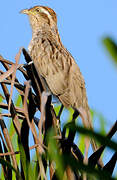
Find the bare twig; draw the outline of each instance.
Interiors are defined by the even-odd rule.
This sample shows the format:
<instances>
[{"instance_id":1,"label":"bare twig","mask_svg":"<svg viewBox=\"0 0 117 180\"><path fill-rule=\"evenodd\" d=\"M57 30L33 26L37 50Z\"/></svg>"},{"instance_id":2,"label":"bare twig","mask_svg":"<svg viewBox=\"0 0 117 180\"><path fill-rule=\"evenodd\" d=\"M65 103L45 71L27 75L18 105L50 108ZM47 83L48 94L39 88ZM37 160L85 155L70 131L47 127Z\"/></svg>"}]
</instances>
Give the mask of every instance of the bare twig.
<instances>
[{"instance_id":1,"label":"bare twig","mask_svg":"<svg viewBox=\"0 0 117 180\"><path fill-rule=\"evenodd\" d=\"M11 65L16 64L10 61L5 59L0 55L0 61L6 68L6 65L7 65ZM26 71L21 67L23 67L21 63L21 66L20 64L18 70L20 70L23 74L25 77L26 78L27 77L28 78ZM8 67L10 66L7 66Z\"/></svg>"},{"instance_id":2,"label":"bare twig","mask_svg":"<svg viewBox=\"0 0 117 180\"><path fill-rule=\"evenodd\" d=\"M46 112L45 113L46 109L46 105L48 98L48 96L51 94L49 92L45 92L45 90L42 94L41 99L41 116L40 120L38 124L39 132L39 140L42 144L43 139L42 141L42 125L43 127L43 134L45 134L45 126Z\"/></svg>"},{"instance_id":3,"label":"bare twig","mask_svg":"<svg viewBox=\"0 0 117 180\"><path fill-rule=\"evenodd\" d=\"M16 62L14 68L13 75L12 73L11 87L9 101L8 106L8 110L10 110L11 100L13 91L14 81L15 83L16 70L17 70L19 65L18 64L20 57L22 48L21 47L18 53L15 58Z\"/></svg>"},{"instance_id":4,"label":"bare twig","mask_svg":"<svg viewBox=\"0 0 117 180\"><path fill-rule=\"evenodd\" d=\"M33 123L34 122L29 120L28 112L27 101L30 88L30 81L29 81L25 83L26 85L25 93L24 100L24 113L27 120L29 126L31 130L35 140L35 143L38 144L39 143L37 134L35 130L34 131L34 126L32 126Z\"/></svg>"},{"instance_id":5,"label":"bare twig","mask_svg":"<svg viewBox=\"0 0 117 180\"><path fill-rule=\"evenodd\" d=\"M11 117L12 115L14 125L18 134L18 136L20 136L20 132L21 126L16 112L15 107L12 101L11 102L10 109ZM5 84L3 83L1 83L2 88L4 92L4 94L6 98L7 104L9 101L9 96L10 96L7 88Z\"/></svg>"},{"instance_id":6,"label":"bare twig","mask_svg":"<svg viewBox=\"0 0 117 180\"><path fill-rule=\"evenodd\" d=\"M13 156L12 155L20 154L20 151L14 151L16 152L12 152L0 153L0 156L11 156L9 155ZM31 150L37 148L37 146L41 145L40 144L35 144L32 146L28 148ZM42 144L41 144L42 147L46 149L48 148Z\"/></svg>"},{"instance_id":7,"label":"bare twig","mask_svg":"<svg viewBox=\"0 0 117 180\"><path fill-rule=\"evenodd\" d=\"M35 142L38 143L39 143L39 140L36 132L33 128L34 126L35 125L31 123L29 119L28 113L27 102L28 97L30 88L30 81L29 81L25 83L26 85L25 91L24 104L24 113L27 120L28 124L31 129L32 133L34 137ZM43 175L44 178L47 179L43 165L41 158L42 157L38 155L41 154L45 151L44 150L41 145L38 149L38 145L37 148L36 148L38 153L37 156L39 160L39 163L41 175Z\"/></svg>"},{"instance_id":8,"label":"bare twig","mask_svg":"<svg viewBox=\"0 0 117 180\"><path fill-rule=\"evenodd\" d=\"M14 106L17 113L21 114L23 117L24 113L23 108L18 107ZM2 102L0 104L0 108L8 110L8 105Z\"/></svg>"},{"instance_id":9,"label":"bare twig","mask_svg":"<svg viewBox=\"0 0 117 180\"><path fill-rule=\"evenodd\" d=\"M1 75L0 76L0 82L1 82L8 77L14 72L15 64L13 64L9 70L5 72ZM19 64L19 66L20 66L20 65ZM18 67L17 66L17 68L18 68Z\"/></svg>"}]
</instances>

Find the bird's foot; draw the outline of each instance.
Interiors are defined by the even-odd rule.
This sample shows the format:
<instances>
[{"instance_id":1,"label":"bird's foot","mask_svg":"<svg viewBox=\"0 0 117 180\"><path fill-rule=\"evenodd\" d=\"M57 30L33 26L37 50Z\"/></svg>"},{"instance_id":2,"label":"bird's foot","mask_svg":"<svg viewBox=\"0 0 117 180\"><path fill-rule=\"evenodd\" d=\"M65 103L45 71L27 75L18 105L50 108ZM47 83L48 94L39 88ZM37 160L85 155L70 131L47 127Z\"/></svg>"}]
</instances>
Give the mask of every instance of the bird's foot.
<instances>
[{"instance_id":1,"label":"bird's foot","mask_svg":"<svg viewBox=\"0 0 117 180\"><path fill-rule=\"evenodd\" d=\"M29 63L22 64L22 68L23 66L24 68L34 63L32 62L34 61L30 61Z\"/></svg>"}]
</instances>

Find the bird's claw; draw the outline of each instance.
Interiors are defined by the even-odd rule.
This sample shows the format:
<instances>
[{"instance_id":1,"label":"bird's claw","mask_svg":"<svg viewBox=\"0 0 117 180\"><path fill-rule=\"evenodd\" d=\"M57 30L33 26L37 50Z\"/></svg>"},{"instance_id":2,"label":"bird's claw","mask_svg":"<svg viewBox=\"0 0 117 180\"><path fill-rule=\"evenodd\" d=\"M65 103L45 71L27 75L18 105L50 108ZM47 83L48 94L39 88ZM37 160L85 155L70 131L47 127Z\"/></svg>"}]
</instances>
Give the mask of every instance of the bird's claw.
<instances>
[{"instance_id":1,"label":"bird's claw","mask_svg":"<svg viewBox=\"0 0 117 180\"><path fill-rule=\"evenodd\" d=\"M34 63L32 62L34 61L30 61L29 63L22 64L22 68L23 66L24 68Z\"/></svg>"}]
</instances>

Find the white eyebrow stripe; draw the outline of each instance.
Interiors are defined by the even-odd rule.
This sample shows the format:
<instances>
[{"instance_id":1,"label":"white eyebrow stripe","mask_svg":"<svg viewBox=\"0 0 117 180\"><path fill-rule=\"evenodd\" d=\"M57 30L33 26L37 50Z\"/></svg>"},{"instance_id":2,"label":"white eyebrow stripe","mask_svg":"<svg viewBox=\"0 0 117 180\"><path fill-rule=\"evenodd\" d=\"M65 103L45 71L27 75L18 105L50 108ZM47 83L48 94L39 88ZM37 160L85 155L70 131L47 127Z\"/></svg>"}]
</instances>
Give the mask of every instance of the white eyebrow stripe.
<instances>
[{"instance_id":1,"label":"white eyebrow stripe","mask_svg":"<svg viewBox=\"0 0 117 180\"><path fill-rule=\"evenodd\" d=\"M41 6L40 10L47 15L49 15L47 16L51 18L51 16L49 12L45 9L42 7Z\"/></svg>"}]
</instances>

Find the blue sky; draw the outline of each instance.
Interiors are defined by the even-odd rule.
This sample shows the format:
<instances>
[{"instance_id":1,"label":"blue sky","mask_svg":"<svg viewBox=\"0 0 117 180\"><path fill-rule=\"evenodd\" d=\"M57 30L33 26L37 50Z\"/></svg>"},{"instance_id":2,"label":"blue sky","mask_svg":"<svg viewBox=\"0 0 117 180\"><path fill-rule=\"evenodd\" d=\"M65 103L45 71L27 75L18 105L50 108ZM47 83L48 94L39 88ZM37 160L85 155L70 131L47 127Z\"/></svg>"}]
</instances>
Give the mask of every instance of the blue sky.
<instances>
[{"instance_id":1,"label":"blue sky","mask_svg":"<svg viewBox=\"0 0 117 180\"><path fill-rule=\"evenodd\" d=\"M113 37L113 38L117 39L117 0L90 0L86 1L82 0L76 0L72 1L62 0L57 1L53 0L49 1L49 0L36 1L30 0L26 1L22 0L18 1L18 0L7 1L5 0L0 2L0 53L7 59L13 60L20 47L24 47L27 48L29 43L31 39L31 29L26 15L19 14L19 11L25 8L29 8L35 5L44 5L48 6L52 8L56 11L58 19L58 26L61 38L64 45L71 53L77 62L81 70L86 82L87 94L90 107L95 109L98 111L103 113L107 120L107 130L109 130L112 125L117 118L117 68L115 68L112 62L110 57L106 51L102 44L102 38L108 35ZM24 63L24 62L22 57L20 63Z\"/></svg>"}]
</instances>

